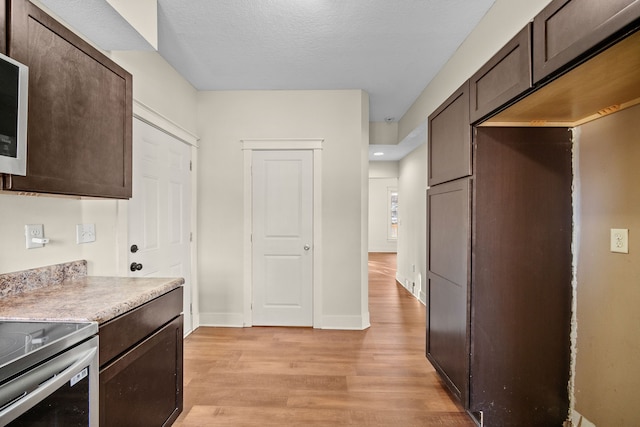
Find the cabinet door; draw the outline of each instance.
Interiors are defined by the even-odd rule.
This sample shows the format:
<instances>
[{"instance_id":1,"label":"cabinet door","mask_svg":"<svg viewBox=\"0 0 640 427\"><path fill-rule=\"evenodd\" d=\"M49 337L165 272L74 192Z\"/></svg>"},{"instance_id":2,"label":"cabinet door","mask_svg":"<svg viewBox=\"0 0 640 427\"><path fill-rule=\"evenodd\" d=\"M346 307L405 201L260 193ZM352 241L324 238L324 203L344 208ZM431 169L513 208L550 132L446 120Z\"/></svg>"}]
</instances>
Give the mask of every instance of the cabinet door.
<instances>
[{"instance_id":1,"label":"cabinet door","mask_svg":"<svg viewBox=\"0 0 640 427\"><path fill-rule=\"evenodd\" d=\"M129 198L131 194L132 78L130 74L55 20L26 0L11 0L8 52L10 56L29 66L28 134L27 149L27 176L5 175L3 183L6 190L121 198Z\"/></svg>"},{"instance_id":2,"label":"cabinet door","mask_svg":"<svg viewBox=\"0 0 640 427\"><path fill-rule=\"evenodd\" d=\"M469 124L469 85L468 81L452 95L435 111L429 117L429 154L428 181L430 186L471 175L471 130Z\"/></svg>"},{"instance_id":3,"label":"cabinet door","mask_svg":"<svg viewBox=\"0 0 640 427\"><path fill-rule=\"evenodd\" d=\"M427 200L428 230L428 265L427 338L427 356L454 394L466 405L468 393L469 363L468 334L468 294L470 238L470 179L467 178L429 188Z\"/></svg>"},{"instance_id":4,"label":"cabinet door","mask_svg":"<svg viewBox=\"0 0 640 427\"><path fill-rule=\"evenodd\" d=\"M578 57L616 33L624 30L640 17L640 0L554 0L534 18L533 27L533 75L534 83L539 82L558 70L570 65Z\"/></svg>"},{"instance_id":5,"label":"cabinet door","mask_svg":"<svg viewBox=\"0 0 640 427\"><path fill-rule=\"evenodd\" d=\"M570 370L571 280L572 198L572 152L571 133L565 128L496 128L482 127L477 129L475 159L473 245L471 297L471 361L470 412L483 412L484 424L491 426L561 426L568 413L569 401L567 388Z\"/></svg>"},{"instance_id":6,"label":"cabinet door","mask_svg":"<svg viewBox=\"0 0 640 427\"><path fill-rule=\"evenodd\" d=\"M151 427L171 425L182 411L183 395L183 319L181 315L106 367L99 372L100 427L147 426Z\"/></svg>"},{"instance_id":7,"label":"cabinet door","mask_svg":"<svg viewBox=\"0 0 640 427\"><path fill-rule=\"evenodd\" d=\"M531 87L531 25L529 24L511 40L479 70L470 78L470 121L474 122L503 106Z\"/></svg>"}]
</instances>

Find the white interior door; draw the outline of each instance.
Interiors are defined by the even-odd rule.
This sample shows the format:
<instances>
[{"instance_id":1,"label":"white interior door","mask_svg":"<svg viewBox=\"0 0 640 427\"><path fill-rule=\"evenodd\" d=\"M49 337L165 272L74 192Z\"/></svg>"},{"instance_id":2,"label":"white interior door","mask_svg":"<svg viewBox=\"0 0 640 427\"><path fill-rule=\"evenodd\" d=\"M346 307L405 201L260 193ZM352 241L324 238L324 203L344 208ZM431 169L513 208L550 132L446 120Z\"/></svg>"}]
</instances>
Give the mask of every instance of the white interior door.
<instances>
[{"instance_id":1,"label":"white interior door","mask_svg":"<svg viewBox=\"0 0 640 427\"><path fill-rule=\"evenodd\" d=\"M133 195L128 206L129 224L129 249L130 276L169 277L181 277L185 278L184 293L184 330L186 334L192 330L191 312L190 235L191 180L190 173L191 150L188 145L140 120L135 119L133 129Z\"/></svg>"},{"instance_id":2,"label":"white interior door","mask_svg":"<svg viewBox=\"0 0 640 427\"><path fill-rule=\"evenodd\" d=\"M313 318L313 151L273 151L254 151L252 155L252 286L252 325L287 326L313 326Z\"/></svg>"}]
</instances>

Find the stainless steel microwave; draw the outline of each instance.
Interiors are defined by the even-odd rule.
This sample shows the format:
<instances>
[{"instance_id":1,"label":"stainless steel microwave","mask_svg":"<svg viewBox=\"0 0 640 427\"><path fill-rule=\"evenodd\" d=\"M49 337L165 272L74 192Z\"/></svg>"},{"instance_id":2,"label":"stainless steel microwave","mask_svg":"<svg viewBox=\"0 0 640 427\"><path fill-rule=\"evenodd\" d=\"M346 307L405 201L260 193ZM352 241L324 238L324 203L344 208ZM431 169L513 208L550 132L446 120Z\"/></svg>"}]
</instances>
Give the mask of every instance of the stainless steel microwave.
<instances>
[{"instance_id":1,"label":"stainless steel microwave","mask_svg":"<svg viewBox=\"0 0 640 427\"><path fill-rule=\"evenodd\" d=\"M28 102L28 67L21 63L5 55L0 53L0 173L7 173L17 175L26 175L27 126Z\"/></svg>"}]
</instances>

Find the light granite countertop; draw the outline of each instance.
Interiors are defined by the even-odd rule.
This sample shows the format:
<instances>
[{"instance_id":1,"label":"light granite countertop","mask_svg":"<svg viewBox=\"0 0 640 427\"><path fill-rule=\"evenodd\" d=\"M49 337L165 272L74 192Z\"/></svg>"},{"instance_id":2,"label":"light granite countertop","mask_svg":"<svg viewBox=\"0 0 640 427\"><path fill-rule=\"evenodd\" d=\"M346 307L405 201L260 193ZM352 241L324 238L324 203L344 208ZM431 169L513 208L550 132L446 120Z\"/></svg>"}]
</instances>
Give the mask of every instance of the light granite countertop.
<instances>
[{"instance_id":1,"label":"light granite countertop","mask_svg":"<svg viewBox=\"0 0 640 427\"><path fill-rule=\"evenodd\" d=\"M0 300L0 320L95 321L101 324L137 307L180 286L185 282L183 278L147 278L109 277L83 276L66 279L59 283L10 295L3 296Z\"/></svg>"}]
</instances>

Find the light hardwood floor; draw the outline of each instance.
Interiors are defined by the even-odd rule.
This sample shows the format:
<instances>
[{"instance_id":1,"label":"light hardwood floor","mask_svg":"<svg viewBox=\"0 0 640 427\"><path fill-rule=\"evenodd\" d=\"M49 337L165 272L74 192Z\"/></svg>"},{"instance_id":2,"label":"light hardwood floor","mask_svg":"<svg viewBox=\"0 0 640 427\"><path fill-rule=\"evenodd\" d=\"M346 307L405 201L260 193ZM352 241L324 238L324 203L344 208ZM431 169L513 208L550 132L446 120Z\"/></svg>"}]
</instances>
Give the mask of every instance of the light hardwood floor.
<instances>
[{"instance_id":1,"label":"light hardwood floor","mask_svg":"<svg viewBox=\"0 0 640 427\"><path fill-rule=\"evenodd\" d=\"M453 401L424 355L425 343L425 307L395 281L396 254L369 254L369 300L371 327L363 331L316 330L311 328L256 327L252 328L199 328L186 339L184 345L185 386L184 410L174 426L391 426L395 427L428 426L474 426L461 407Z\"/></svg>"}]
</instances>

